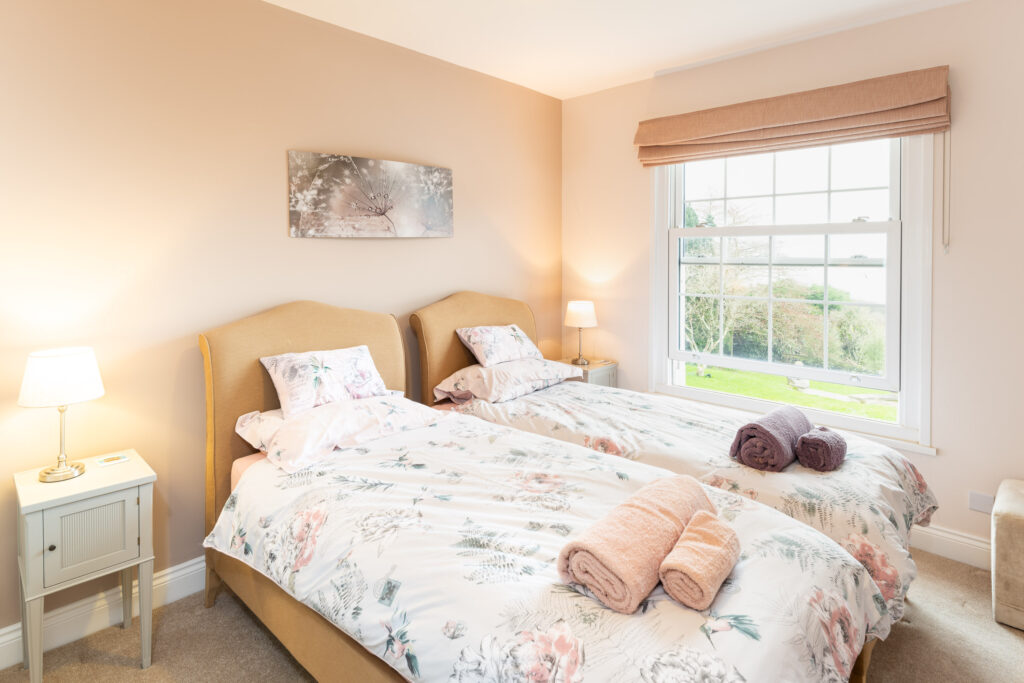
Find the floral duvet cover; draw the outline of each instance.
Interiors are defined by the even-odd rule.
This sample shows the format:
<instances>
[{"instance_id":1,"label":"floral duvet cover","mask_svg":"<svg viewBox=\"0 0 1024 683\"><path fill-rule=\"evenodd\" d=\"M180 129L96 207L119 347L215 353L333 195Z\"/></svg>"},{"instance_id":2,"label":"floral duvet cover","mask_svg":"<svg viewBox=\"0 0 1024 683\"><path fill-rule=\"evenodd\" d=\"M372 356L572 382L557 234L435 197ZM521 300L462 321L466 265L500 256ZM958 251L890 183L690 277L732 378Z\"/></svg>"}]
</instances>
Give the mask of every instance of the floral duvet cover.
<instances>
[{"instance_id":1,"label":"floral duvet cover","mask_svg":"<svg viewBox=\"0 0 1024 683\"><path fill-rule=\"evenodd\" d=\"M246 562L335 624L409 680L440 681L845 681L867 637L886 637L890 622L879 588L860 564L827 537L751 500L708 486L710 496L741 538L742 557L710 609L699 613L674 602L658 587L634 615L622 615L601 606L580 587L560 583L555 560L563 544L647 482L671 474L657 468L452 413L432 425L336 452L326 461L290 475L263 460L246 471L204 545Z\"/></svg>"},{"instance_id":2,"label":"floral duvet cover","mask_svg":"<svg viewBox=\"0 0 1024 683\"><path fill-rule=\"evenodd\" d=\"M731 460L728 450L738 428L751 420L752 414L684 399L574 382L567 382L503 403L491 404L477 399L455 407L455 411L498 423L696 477L713 486L762 502L818 529L842 545L867 568L878 585L895 620L902 618L906 593L917 572L909 550L909 533L913 524L927 525L938 503L917 469L903 456L886 446L844 432L849 448L841 469L823 474L794 462L782 472L764 472Z\"/></svg>"}]
</instances>

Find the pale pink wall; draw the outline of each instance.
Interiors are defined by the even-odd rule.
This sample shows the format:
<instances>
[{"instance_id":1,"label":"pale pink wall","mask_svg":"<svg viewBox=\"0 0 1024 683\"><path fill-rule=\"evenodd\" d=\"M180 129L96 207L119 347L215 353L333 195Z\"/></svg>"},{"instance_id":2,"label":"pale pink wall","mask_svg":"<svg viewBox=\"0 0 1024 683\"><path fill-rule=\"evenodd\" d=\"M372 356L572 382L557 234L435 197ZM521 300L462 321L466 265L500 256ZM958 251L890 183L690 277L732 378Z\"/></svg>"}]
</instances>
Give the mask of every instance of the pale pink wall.
<instances>
[{"instance_id":1,"label":"pale pink wall","mask_svg":"<svg viewBox=\"0 0 1024 683\"><path fill-rule=\"evenodd\" d=\"M71 343L95 346L108 392L104 399L70 408L69 449L78 456L135 446L156 470L156 569L198 557L203 533L204 402L197 332L285 301L302 298L403 315L457 289L469 288L527 299L534 307L545 352L557 355L560 342L560 101L254 0L67 0L0 3L0 314L0 539L0 626L18 621L12 472L46 464L56 455L57 412L17 408L15 403L27 352ZM454 169L455 237L435 240L301 240L288 237L286 149L345 153L445 166ZM47 601L50 608L98 587L94 585Z\"/></svg>"},{"instance_id":2,"label":"pale pink wall","mask_svg":"<svg viewBox=\"0 0 1024 683\"><path fill-rule=\"evenodd\" d=\"M1024 477L1024 462L1017 431L1024 415L1024 369L1018 348L1024 335L1021 301L1024 224L1019 206L1024 175L1024 138L1019 133L1024 97L1024 53L1021 49L1024 3L1005 0L974 1L725 61L565 101L563 105L563 299L595 299L601 328L585 332L590 355L618 359L620 382L633 389L648 388L650 309L651 174L638 165L631 139L639 120L943 64L951 65L953 134L952 249L944 256L936 235L934 263L933 372L933 441L939 456L912 456L938 494L942 507L934 520L937 525L987 537L989 516L967 510L967 490L994 493L1001 478ZM575 348L575 331L565 334L564 348Z\"/></svg>"}]
</instances>

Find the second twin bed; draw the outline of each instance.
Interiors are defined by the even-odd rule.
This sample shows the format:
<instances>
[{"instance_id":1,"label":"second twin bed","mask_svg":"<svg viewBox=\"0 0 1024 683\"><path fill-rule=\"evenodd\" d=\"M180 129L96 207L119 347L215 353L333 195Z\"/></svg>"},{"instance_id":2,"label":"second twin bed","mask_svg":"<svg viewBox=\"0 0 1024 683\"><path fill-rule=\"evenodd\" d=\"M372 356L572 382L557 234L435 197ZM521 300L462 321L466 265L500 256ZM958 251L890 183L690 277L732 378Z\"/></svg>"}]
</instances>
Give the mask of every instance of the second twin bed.
<instances>
[{"instance_id":1,"label":"second twin bed","mask_svg":"<svg viewBox=\"0 0 1024 683\"><path fill-rule=\"evenodd\" d=\"M867 568L881 591L892 619L902 618L906 593L917 572L909 548L912 525L927 525L938 502L913 464L892 448L846 433L848 448L844 464L833 472L817 472L794 463L782 472L766 472L743 465L729 457L730 445L739 427L752 419L749 413L678 398L564 380L506 401L493 402L477 397L449 407L460 413L691 476L708 484L759 501L817 529L836 541ZM535 341L536 329L532 311L524 302L463 291L412 313L411 322L419 341L424 404L435 403L434 387L477 361L457 335L455 330L490 325L515 325Z\"/></svg>"}]
</instances>

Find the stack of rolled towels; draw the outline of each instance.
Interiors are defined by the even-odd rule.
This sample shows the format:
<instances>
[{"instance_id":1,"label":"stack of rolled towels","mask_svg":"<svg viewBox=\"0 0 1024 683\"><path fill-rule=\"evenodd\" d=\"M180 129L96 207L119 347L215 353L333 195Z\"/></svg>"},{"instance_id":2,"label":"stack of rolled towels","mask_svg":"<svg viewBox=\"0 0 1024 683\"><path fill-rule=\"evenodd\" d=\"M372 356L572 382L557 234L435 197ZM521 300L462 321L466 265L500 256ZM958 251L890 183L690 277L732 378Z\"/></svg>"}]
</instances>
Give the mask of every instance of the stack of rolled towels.
<instances>
[{"instance_id":1,"label":"stack of rolled towels","mask_svg":"<svg viewBox=\"0 0 1024 683\"><path fill-rule=\"evenodd\" d=\"M739 428L730 449L730 456L743 464L761 470L775 472L781 471L796 459L803 466L822 472L833 471L841 466L845 458L847 447L845 439L839 434L825 427L815 427L799 409L791 406L783 406Z\"/></svg>"},{"instance_id":2,"label":"stack of rolled towels","mask_svg":"<svg viewBox=\"0 0 1024 683\"><path fill-rule=\"evenodd\" d=\"M685 475L656 480L646 485L563 548L558 559L558 571L563 582L583 585L605 606L625 614L632 614L660 582L668 595L682 604L697 610L707 609L739 559L740 545L735 531L721 519L703 487L696 479Z\"/></svg>"}]
</instances>

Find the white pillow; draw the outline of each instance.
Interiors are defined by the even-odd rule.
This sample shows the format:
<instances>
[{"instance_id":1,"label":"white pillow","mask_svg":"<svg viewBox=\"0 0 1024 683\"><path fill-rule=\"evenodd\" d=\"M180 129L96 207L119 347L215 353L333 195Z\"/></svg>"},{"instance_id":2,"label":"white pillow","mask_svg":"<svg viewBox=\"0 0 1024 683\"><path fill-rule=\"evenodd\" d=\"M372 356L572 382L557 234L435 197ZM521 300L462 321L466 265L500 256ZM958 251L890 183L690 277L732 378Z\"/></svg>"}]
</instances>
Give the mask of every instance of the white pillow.
<instances>
[{"instance_id":1,"label":"white pillow","mask_svg":"<svg viewBox=\"0 0 1024 683\"><path fill-rule=\"evenodd\" d=\"M253 411L240 416L236 422L236 433L258 450L266 452L269 443L284 422L283 412L279 409L267 411ZM386 396L404 398L404 392L396 390L388 390Z\"/></svg>"},{"instance_id":2,"label":"white pillow","mask_svg":"<svg viewBox=\"0 0 1024 683\"><path fill-rule=\"evenodd\" d=\"M386 395L387 389L374 364L367 345L327 351L314 351L303 353L291 353L261 358L262 363L270 374L277 392L284 418L288 418L315 407L329 403Z\"/></svg>"},{"instance_id":3,"label":"white pillow","mask_svg":"<svg viewBox=\"0 0 1024 683\"><path fill-rule=\"evenodd\" d=\"M254 411L240 416L236 422L236 433L259 451L266 451L269 443L284 421L283 412L279 409L262 412Z\"/></svg>"},{"instance_id":4,"label":"white pillow","mask_svg":"<svg viewBox=\"0 0 1024 683\"><path fill-rule=\"evenodd\" d=\"M456 332L462 342L473 354L482 367L490 367L500 363L523 359L543 359L542 354L529 337L515 324L504 326L485 326L458 328Z\"/></svg>"},{"instance_id":5,"label":"white pillow","mask_svg":"<svg viewBox=\"0 0 1024 683\"><path fill-rule=\"evenodd\" d=\"M493 403L503 402L556 384L570 378L582 376L582 370L578 367L558 362L541 359L524 359L501 363L490 367L474 365L461 369L444 380L434 389L435 401L450 399L456 403L463 403L474 398L481 399Z\"/></svg>"},{"instance_id":6,"label":"white pillow","mask_svg":"<svg viewBox=\"0 0 1024 683\"><path fill-rule=\"evenodd\" d=\"M355 446L403 431L429 426L452 416L402 397L384 396L325 404L284 420L266 446L268 459L285 472L293 473L330 457L336 450Z\"/></svg>"}]
</instances>

